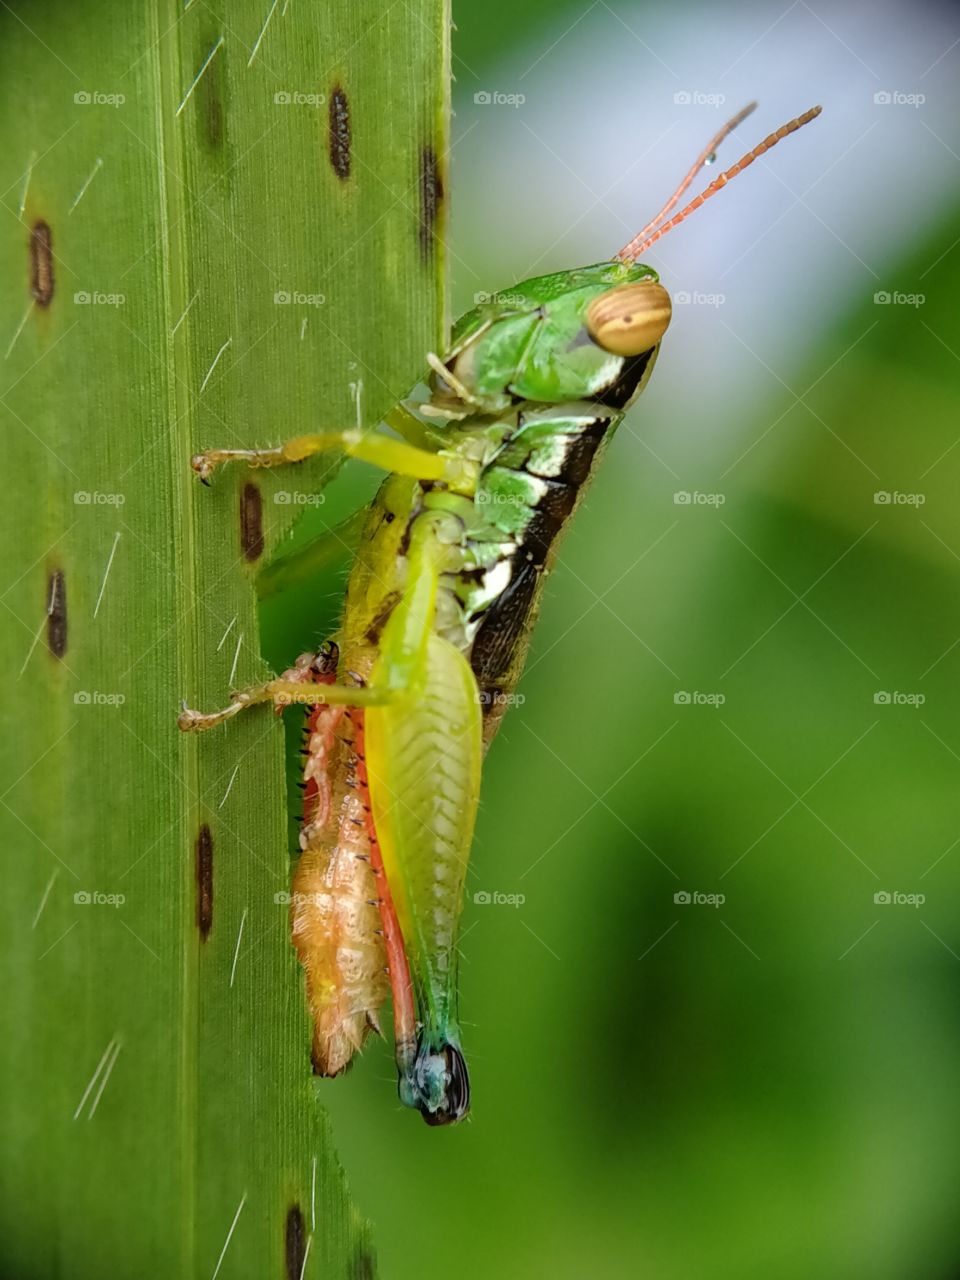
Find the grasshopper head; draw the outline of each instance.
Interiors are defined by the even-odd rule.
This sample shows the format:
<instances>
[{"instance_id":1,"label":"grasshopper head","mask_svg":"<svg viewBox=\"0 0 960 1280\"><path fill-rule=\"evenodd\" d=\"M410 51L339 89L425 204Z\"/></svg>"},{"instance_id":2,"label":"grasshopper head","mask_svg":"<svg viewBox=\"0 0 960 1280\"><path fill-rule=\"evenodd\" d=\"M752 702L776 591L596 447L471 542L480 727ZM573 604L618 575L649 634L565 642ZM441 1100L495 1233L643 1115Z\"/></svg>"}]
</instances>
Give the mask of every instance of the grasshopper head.
<instances>
[{"instance_id":1,"label":"grasshopper head","mask_svg":"<svg viewBox=\"0 0 960 1280\"><path fill-rule=\"evenodd\" d=\"M452 1043L446 1042L437 1051L422 1043L410 1074L401 1077L399 1089L401 1100L405 1105L419 1109L426 1123L434 1127L456 1123L464 1118L469 1110L470 1092L468 1072L462 1052Z\"/></svg>"},{"instance_id":2,"label":"grasshopper head","mask_svg":"<svg viewBox=\"0 0 960 1280\"><path fill-rule=\"evenodd\" d=\"M436 367L432 386L434 407L462 407L469 413L498 413L521 401L551 404L593 399L620 409L635 396L671 318L670 298L652 269L641 264L606 262L584 268L533 278L483 302L461 319L454 331L452 347L442 366Z\"/></svg>"}]
</instances>

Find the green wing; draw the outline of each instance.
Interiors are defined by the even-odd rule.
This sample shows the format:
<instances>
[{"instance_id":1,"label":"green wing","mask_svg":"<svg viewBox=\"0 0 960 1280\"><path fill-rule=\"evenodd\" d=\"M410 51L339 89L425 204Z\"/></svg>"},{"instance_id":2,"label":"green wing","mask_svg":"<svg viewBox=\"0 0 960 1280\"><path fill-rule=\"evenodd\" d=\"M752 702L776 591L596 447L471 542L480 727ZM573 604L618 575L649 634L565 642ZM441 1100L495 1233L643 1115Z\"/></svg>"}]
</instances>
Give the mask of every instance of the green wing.
<instances>
[{"instance_id":1,"label":"green wing","mask_svg":"<svg viewBox=\"0 0 960 1280\"><path fill-rule=\"evenodd\" d=\"M386 872L393 893L413 975L421 997L421 1013L428 1039L457 1039L456 984L458 923L479 795L482 742L481 708L476 683L466 658L447 641L432 633L427 641L424 668L409 695L385 707L370 708L366 714L366 750L371 801ZM378 685L378 672L375 667L371 684Z\"/></svg>"}]
</instances>

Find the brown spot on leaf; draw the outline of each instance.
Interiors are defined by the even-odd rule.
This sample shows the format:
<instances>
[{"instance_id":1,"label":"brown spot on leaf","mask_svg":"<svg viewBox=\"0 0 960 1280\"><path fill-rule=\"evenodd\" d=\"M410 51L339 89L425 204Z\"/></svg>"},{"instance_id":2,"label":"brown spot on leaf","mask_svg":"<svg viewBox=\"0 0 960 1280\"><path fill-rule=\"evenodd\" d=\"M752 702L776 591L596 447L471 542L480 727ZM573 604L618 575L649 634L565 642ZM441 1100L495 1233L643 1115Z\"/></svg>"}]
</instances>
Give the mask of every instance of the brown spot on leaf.
<instances>
[{"instance_id":1,"label":"brown spot on leaf","mask_svg":"<svg viewBox=\"0 0 960 1280\"><path fill-rule=\"evenodd\" d=\"M288 1280L300 1280L304 1262L306 1243L305 1226L302 1212L298 1204L293 1204L287 1214L285 1228L285 1274Z\"/></svg>"},{"instance_id":2,"label":"brown spot on leaf","mask_svg":"<svg viewBox=\"0 0 960 1280\"><path fill-rule=\"evenodd\" d=\"M264 540L262 510L262 495L259 486L252 482L247 482L241 491L239 512L240 522L240 546L245 559L250 563L259 559L264 550Z\"/></svg>"},{"instance_id":3,"label":"brown spot on leaf","mask_svg":"<svg viewBox=\"0 0 960 1280\"><path fill-rule=\"evenodd\" d=\"M215 82L212 78L201 99L202 105L202 116L205 127L206 138L212 149L221 149L223 142L223 111L222 104L219 94L215 92Z\"/></svg>"},{"instance_id":4,"label":"brown spot on leaf","mask_svg":"<svg viewBox=\"0 0 960 1280\"><path fill-rule=\"evenodd\" d=\"M200 828L196 842L197 922L202 942L206 940L212 927L213 911L213 838L208 824L203 823Z\"/></svg>"},{"instance_id":5,"label":"brown spot on leaf","mask_svg":"<svg viewBox=\"0 0 960 1280\"><path fill-rule=\"evenodd\" d=\"M351 1261L349 1276L349 1280L376 1280L377 1268L375 1255L367 1246L361 1246Z\"/></svg>"},{"instance_id":6,"label":"brown spot on leaf","mask_svg":"<svg viewBox=\"0 0 960 1280\"><path fill-rule=\"evenodd\" d=\"M226 91L226 63L228 45L222 44L210 61L196 87L198 122L203 141L210 152L221 152L226 140L226 114L224 102ZM207 29L196 45L197 66L209 57L210 50L221 43L222 38L215 29Z\"/></svg>"},{"instance_id":7,"label":"brown spot on leaf","mask_svg":"<svg viewBox=\"0 0 960 1280\"><path fill-rule=\"evenodd\" d=\"M345 180L349 178L351 169L351 145L352 141L349 102L343 89L338 83L332 90L329 103L329 153L332 167L339 178Z\"/></svg>"},{"instance_id":8,"label":"brown spot on leaf","mask_svg":"<svg viewBox=\"0 0 960 1280\"><path fill-rule=\"evenodd\" d=\"M62 659L67 651L67 606L66 589L64 572L58 569L51 572L48 577L47 600L47 639L50 652L56 657Z\"/></svg>"},{"instance_id":9,"label":"brown spot on leaf","mask_svg":"<svg viewBox=\"0 0 960 1280\"><path fill-rule=\"evenodd\" d=\"M421 151L419 180L420 200L420 216L419 239L422 260L427 264L433 256L439 216L444 193L436 152L429 144Z\"/></svg>"},{"instance_id":10,"label":"brown spot on leaf","mask_svg":"<svg viewBox=\"0 0 960 1280\"><path fill-rule=\"evenodd\" d=\"M52 230L46 222L39 220L33 225L29 244L30 250L30 270L31 274L30 287L32 295L40 306L45 307L49 305L54 295L54 283L52 241Z\"/></svg>"}]
</instances>

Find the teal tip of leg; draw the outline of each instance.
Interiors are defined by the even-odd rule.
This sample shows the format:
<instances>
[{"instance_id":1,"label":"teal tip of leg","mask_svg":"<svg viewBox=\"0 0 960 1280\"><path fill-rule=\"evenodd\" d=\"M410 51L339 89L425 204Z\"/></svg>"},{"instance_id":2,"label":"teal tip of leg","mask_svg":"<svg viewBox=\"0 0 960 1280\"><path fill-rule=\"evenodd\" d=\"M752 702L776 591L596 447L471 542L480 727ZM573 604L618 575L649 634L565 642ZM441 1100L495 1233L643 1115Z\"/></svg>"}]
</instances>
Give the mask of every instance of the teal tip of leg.
<instances>
[{"instance_id":1,"label":"teal tip of leg","mask_svg":"<svg viewBox=\"0 0 960 1280\"><path fill-rule=\"evenodd\" d=\"M398 1086L400 1100L406 1106L419 1109L426 1123L432 1126L440 1126L457 1123L465 1117L469 1110L470 1096L469 1076L463 1055L458 1046L448 1041L435 1048L422 1042L410 1071L401 1074Z\"/></svg>"}]
</instances>

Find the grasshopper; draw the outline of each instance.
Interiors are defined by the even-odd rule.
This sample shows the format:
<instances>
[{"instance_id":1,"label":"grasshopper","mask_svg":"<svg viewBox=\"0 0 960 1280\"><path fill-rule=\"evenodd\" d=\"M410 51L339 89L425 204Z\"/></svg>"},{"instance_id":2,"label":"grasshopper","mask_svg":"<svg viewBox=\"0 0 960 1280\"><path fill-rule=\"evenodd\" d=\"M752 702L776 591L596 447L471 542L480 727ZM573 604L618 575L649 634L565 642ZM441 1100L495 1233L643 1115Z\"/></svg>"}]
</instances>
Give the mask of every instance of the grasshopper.
<instances>
[{"instance_id":1,"label":"grasshopper","mask_svg":"<svg viewBox=\"0 0 960 1280\"><path fill-rule=\"evenodd\" d=\"M349 430L302 435L270 449L205 449L191 463L205 483L219 465L236 461L258 468L294 463L332 448L380 466L388 474L365 516L335 644L303 658L278 678L235 694L225 708L207 715L183 706L180 729L206 730L259 703L308 707L305 812L292 906L293 939L304 967L314 1025L314 1067L322 1075L343 1071L376 1021L390 975L400 1099L434 1125L460 1121L469 1109L470 1092L458 1021L458 925L478 799L482 759L519 679L557 544L618 424L650 378L671 314L671 296L639 256L767 150L820 114L817 106L771 133L672 217L672 210L723 139L754 109L752 103L716 133L657 216L608 261L526 280L470 311L457 322L443 358L430 354L429 400L396 405L382 420L392 433Z\"/></svg>"}]
</instances>

